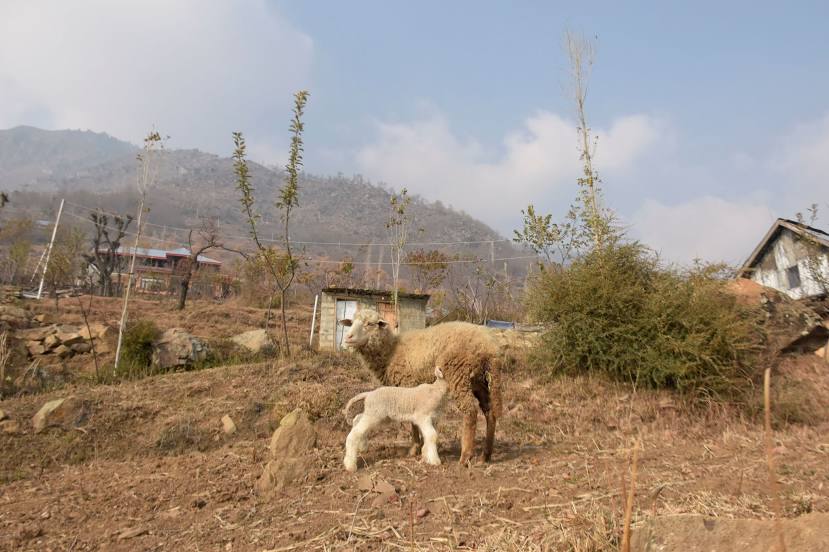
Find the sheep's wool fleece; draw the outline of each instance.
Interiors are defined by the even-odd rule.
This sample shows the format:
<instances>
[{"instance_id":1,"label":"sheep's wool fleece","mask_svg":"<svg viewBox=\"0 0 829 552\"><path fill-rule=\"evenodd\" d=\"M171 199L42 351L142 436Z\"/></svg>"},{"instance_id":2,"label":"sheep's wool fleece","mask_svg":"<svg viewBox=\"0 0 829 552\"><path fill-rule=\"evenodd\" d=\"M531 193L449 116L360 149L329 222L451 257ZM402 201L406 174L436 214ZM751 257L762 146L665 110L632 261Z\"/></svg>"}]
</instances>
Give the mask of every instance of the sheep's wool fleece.
<instances>
[{"instance_id":1,"label":"sheep's wool fleece","mask_svg":"<svg viewBox=\"0 0 829 552\"><path fill-rule=\"evenodd\" d=\"M449 392L460 410L465 413L478 412L478 402L472 393L473 383L489 389L490 405L497 416L501 411L499 350L488 330L484 327L464 322L449 322L418 330L414 330L395 336L388 327L372 332L368 342L357 349L370 369L385 385L411 387L424 383L430 383L435 380L434 369L440 367L448 384ZM374 311L367 309L356 313L365 322L377 322L379 315Z\"/></svg>"}]
</instances>

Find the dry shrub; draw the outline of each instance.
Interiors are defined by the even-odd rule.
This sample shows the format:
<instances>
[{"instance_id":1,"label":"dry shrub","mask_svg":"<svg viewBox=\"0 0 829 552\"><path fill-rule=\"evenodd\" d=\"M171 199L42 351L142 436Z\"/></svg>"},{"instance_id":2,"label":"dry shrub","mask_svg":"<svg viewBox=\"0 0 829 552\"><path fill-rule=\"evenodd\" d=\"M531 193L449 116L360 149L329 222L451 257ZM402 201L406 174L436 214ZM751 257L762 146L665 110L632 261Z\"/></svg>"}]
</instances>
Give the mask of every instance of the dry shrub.
<instances>
[{"instance_id":1,"label":"dry shrub","mask_svg":"<svg viewBox=\"0 0 829 552\"><path fill-rule=\"evenodd\" d=\"M535 359L552 369L576 373L599 373L641 385L670 388L700 396L721 398L734 397L736 392L747 388L756 377L753 367L762 344L757 311L740 304L726 291L721 267L697 266L685 272L662 266L654 254L638 244L625 244L599 248L587 254L568 267L543 271L530 285L527 303L533 318L551 325L535 352Z\"/></svg>"},{"instance_id":2,"label":"dry shrub","mask_svg":"<svg viewBox=\"0 0 829 552\"><path fill-rule=\"evenodd\" d=\"M155 441L155 446L163 453L173 455L179 454L183 452L195 449L201 451L206 450L210 442L210 432L205 429L198 426L195 420L188 416L173 418L166 423L158 435Z\"/></svg>"},{"instance_id":3,"label":"dry shrub","mask_svg":"<svg viewBox=\"0 0 829 552\"><path fill-rule=\"evenodd\" d=\"M138 377L150 375L150 366L152 361L153 343L160 337L161 332L156 324L151 320L138 319L128 324L124 332L122 343L121 360L118 371L123 371L122 377Z\"/></svg>"}]
</instances>

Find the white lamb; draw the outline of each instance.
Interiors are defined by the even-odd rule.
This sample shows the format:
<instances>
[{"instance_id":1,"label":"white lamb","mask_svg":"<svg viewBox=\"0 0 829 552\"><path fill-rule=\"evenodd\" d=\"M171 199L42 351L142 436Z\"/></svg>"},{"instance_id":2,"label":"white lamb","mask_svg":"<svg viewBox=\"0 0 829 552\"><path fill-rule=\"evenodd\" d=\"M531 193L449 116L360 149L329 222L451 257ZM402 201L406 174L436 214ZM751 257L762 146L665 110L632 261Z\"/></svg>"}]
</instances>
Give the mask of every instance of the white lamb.
<instances>
[{"instance_id":1,"label":"white lamb","mask_svg":"<svg viewBox=\"0 0 829 552\"><path fill-rule=\"evenodd\" d=\"M364 411L355 416L352 422L353 427L346 439L346 448L344 463L346 470L353 472L357 470L357 454L366 450L368 433L378 425L386 421L407 422L417 425L423 437L422 457L425 462L431 465L440 465L441 461L437 450L437 434L434 425L440 415L445 403L448 386L440 368L435 368L436 382L429 384L422 384L415 387L380 387L372 391L361 393L349 400L344 410L347 420L349 416L349 410L353 403L364 399Z\"/></svg>"}]
</instances>

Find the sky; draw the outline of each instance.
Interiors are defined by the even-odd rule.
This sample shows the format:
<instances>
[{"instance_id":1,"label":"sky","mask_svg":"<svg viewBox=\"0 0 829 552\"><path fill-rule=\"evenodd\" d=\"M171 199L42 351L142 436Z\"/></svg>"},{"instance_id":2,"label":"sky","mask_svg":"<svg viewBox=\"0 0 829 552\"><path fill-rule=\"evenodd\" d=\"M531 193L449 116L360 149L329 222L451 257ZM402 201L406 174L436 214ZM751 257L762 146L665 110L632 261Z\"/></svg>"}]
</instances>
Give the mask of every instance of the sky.
<instances>
[{"instance_id":1,"label":"sky","mask_svg":"<svg viewBox=\"0 0 829 552\"><path fill-rule=\"evenodd\" d=\"M829 227L829 8L826 2L644 2L462 1L446 2L222 0L4 0L0 5L0 129L23 124L50 129L70 128L98 130L137 143L153 127L170 136L168 146L231 155L233 130L245 132L252 160L281 165L287 156L291 93L304 87L312 92L306 113L306 170L317 175L354 174L446 204L475 216L508 237L521 224L521 210L529 204L560 219L575 196L579 167L575 115L563 38L566 30L592 37L597 48L587 103L588 122L597 139L595 163L602 179L607 205L616 212L628 235L654 248L667 260L686 263L695 258L741 263L777 216L790 218L817 202L823 210L823 227Z\"/></svg>"}]
</instances>

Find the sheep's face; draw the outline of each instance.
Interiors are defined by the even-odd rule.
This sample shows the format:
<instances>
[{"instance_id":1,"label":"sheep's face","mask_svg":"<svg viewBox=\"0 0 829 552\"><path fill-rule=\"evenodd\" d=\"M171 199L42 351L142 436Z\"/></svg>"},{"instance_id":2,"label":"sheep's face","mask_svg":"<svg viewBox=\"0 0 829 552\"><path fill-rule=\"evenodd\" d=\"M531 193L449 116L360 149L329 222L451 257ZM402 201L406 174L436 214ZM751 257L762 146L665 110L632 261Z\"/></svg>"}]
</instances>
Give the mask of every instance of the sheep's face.
<instances>
[{"instance_id":1,"label":"sheep's face","mask_svg":"<svg viewBox=\"0 0 829 552\"><path fill-rule=\"evenodd\" d=\"M352 320L346 319L341 320L340 324L349 327L349 331L345 334L343 342L347 347L354 349L359 348L365 345L378 333L386 331L388 327L388 323L380 317L376 311L369 309L365 309L358 312Z\"/></svg>"}]
</instances>

